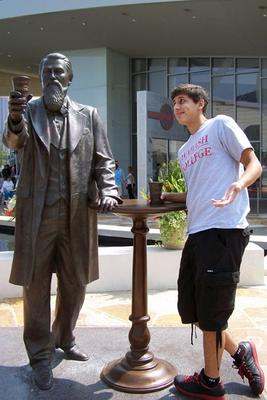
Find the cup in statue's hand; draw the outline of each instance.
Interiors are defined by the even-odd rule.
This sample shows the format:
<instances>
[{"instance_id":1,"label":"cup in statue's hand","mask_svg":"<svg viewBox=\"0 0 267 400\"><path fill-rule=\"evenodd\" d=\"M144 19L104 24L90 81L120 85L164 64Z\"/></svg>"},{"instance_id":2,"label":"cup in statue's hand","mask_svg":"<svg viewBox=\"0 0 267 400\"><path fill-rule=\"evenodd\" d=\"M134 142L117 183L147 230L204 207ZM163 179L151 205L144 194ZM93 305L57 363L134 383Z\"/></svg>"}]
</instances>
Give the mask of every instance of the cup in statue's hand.
<instances>
[{"instance_id":1,"label":"cup in statue's hand","mask_svg":"<svg viewBox=\"0 0 267 400\"><path fill-rule=\"evenodd\" d=\"M162 188L163 184L160 182L149 182L150 201L150 205L161 205L163 202L162 198L161 200Z\"/></svg>"},{"instance_id":2,"label":"cup in statue's hand","mask_svg":"<svg viewBox=\"0 0 267 400\"><path fill-rule=\"evenodd\" d=\"M25 97L27 101L30 94L30 81L31 81L30 77L26 76L16 76L12 78L12 82L13 90L21 93L22 97Z\"/></svg>"},{"instance_id":3,"label":"cup in statue's hand","mask_svg":"<svg viewBox=\"0 0 267 400\"><path fill-rule=\"evenodd\" d=\"M16 76L12 78L12 82L13 90L10 94L9 103L9 112L11 120L16 123L20 121L25 110L28 102L32 97L29 93L30 78L26 76Z\"/></svg>"}]
</instances>

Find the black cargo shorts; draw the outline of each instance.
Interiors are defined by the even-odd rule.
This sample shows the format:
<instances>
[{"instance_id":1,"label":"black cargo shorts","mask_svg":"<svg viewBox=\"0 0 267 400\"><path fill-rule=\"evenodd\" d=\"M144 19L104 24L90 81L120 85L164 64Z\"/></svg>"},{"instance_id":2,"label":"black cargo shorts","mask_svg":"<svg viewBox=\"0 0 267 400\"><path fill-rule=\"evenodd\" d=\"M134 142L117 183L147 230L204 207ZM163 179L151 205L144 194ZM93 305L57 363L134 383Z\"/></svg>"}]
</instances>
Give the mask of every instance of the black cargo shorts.
<instances>
[{"instance_id":1,"label":"black cargo shorts","mask_svg":"<svg viewBox=\"0 0 267 400\"><path fill-rule=\"evenodd\" d=\"M234 309L236 291L237 283L239 282L240 266L244 251L249 241L249 236L251 232L250 228L240 229L221 229L214 228L189 235L183 250L178 281L178 310L183 323L198 323L201 330L218 332L227 328L228 324L228 320Z\"/></svg>"}]
</instances>

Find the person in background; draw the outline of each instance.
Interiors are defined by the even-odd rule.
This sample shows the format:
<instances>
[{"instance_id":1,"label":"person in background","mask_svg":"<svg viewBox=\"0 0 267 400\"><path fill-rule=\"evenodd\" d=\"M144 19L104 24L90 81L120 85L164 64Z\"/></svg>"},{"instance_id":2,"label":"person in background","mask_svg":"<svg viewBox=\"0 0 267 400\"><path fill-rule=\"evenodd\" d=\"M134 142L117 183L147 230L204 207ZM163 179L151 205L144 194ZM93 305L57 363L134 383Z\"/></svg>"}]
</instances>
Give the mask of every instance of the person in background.
<instances>
[{"instance_id":1,"label":"person in background","mask_svg":"<svg viewBox=\"0 0 267 400\"><path fill-rule=\"evenodd\" d=\"M10 164L6 164L3 169L2 171L2 175L5 180L7 177L11 176L11 167L8 165Z\"/></svg>"},{"instance_id":2,"label":"person in background","mask_svg":"<svg viewBox=\"0 0 267 400\"><path fill-rule=\"evenodd\" d=\"M130 165L128 168L128 174L125 179L126 188L128 192L129 199L135 199L134 191L135 189L135 179L133 173L133 169Z\"/></svg>"},{"instance_id":3,"label":"person in background","mask_svg":"<svg viewBox=\"0 0 267 400\"><path fill-rule=\"evenodd\" d=\"M1 189L1 192L4 199L4 204L6 204L8 200L9 200L13 197L14 193L14 185L12 181L10 176L9 176L4 179Z\"/></svg>"},{"instance_id":4,"label":"person in background","mask_svg":"<svg viewBox=\"0 0 267 400\"><path fill-rule=\"evenodd\" d=\"M115 160L115 183L118 188L118 195L121 196L122 196L123 192L124 180L124 173L119 164L119 161L117 160Z\"/></svg>"},{"instance_id":5,"label":"person in background","mask_svg":"<svg viewBox=\"0 0 267 400\"><path fill-rule=\"evenodd\" d=\"M14 166L11 166L11 179L14 185L15 188L16 185L16 180L17 182L16 175L16 165L12 165Z\"/></svg>"},{"instance_id":6,"label":"person in background","mask_svg":"<svg viewBox=\"0 0 267 400\"><path fill-rule=\"evenodd\" d=\"M227 330L228 320L234 309L237 284L239 280L241 260L251 232L246 218L250 209L247 188L259 178L262 172L262 167L246 135L231 117L222 114L208 120L205 115L208 103L208 94L200 85L184 84L173 89L171 96L173 103L175 117L179 123L187 128L190 134L189 140L178 150L178 160L185 178L188 193L164 193L162 199L186 203L188 212L188 238L183 250L178 281L178 310L183 323L197 325L203 332L204 367L200 372L189 376L179 375L174 378L175 388L184 395L201 399L225 399L225 390L220 378L220 367L223 350L227 351L233 359L233 365L242 378L246 377L254 395L260 395L264 389L264 373L259 363L255 344L251 341L243 341L236 343Z\"/></svg>"}]
</instances>

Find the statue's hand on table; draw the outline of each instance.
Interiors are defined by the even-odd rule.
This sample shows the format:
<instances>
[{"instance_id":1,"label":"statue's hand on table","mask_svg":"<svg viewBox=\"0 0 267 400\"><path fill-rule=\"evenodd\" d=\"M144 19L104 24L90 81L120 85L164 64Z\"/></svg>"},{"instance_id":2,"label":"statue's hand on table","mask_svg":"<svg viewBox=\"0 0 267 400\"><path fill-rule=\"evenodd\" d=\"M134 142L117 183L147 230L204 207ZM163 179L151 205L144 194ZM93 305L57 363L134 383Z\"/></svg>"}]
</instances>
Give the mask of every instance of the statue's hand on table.
<instances>
[{"instance_id":1,"label":"statue's hand on table","mask_svg":"<svg viewBox=\"0 0 267 400\"><path fill-rule=\"evenodd\" d=\"M106 196L99 199L98 204L100 211L105 212L111 211L116 207L118 206L118 200L112 197L111 197Z\"/></svg>"}]
</instances>

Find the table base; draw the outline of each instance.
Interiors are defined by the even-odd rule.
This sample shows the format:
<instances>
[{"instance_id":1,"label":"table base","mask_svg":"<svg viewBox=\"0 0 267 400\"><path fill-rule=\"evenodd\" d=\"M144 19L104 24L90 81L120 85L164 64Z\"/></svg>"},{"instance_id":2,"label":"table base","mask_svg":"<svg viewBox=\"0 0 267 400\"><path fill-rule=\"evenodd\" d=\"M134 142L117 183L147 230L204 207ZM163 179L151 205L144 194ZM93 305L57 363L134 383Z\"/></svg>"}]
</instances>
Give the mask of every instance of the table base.
<instances>
[{"instance_id":1,"label":"table base","mask_svg":"<svg viewBox=\"0 0 267 400\"><path fill-rule=\"evenodd\" d=\"M131 393L147 393L157 391L165 388L173 384L173 380L177 373L176 368L167 361L155 358L150 362L144 365L134 366L130 365L125 356L108 364L104 368L101 373L101 379L109 386L119 391Z\"/></svg>"}]
</instances>

